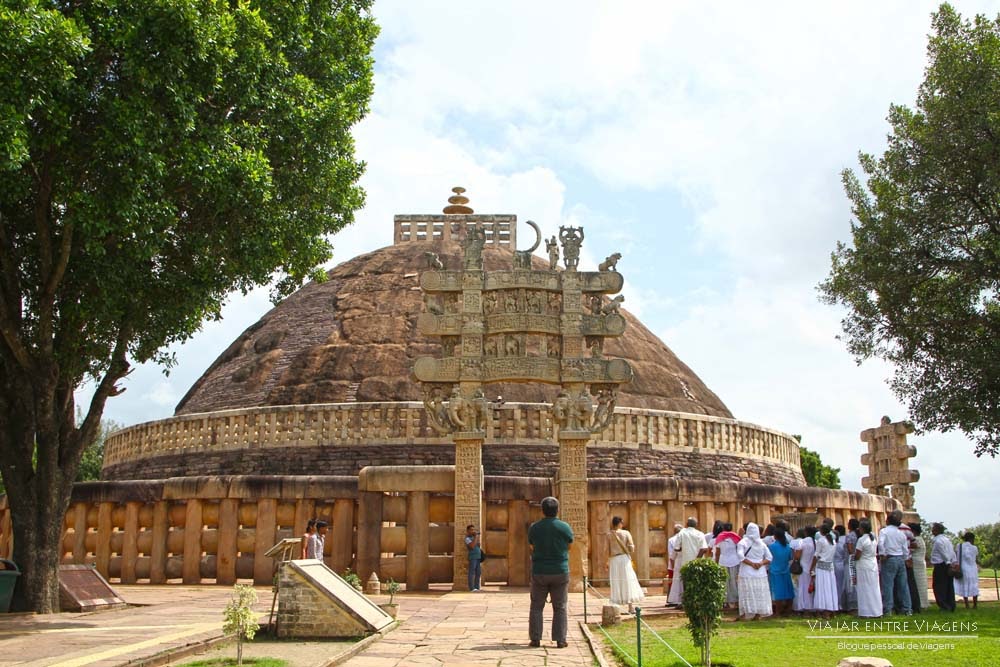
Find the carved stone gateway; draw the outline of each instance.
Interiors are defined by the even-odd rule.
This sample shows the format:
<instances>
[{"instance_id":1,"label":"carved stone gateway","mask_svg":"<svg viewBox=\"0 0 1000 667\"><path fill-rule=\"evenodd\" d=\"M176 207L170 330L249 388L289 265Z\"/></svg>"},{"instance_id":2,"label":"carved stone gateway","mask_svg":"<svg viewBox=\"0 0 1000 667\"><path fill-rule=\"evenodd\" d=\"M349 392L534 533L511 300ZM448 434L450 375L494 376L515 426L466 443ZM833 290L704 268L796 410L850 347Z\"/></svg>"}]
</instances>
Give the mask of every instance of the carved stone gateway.
<instances>
[{"instance_id":1,"label":"carved stone gateway","mask_svg":"<svg viewBox=\"0 0 1000 667\"><path fill-rule=\"evenodd\" d=\"M861 457L861 463L869 467L869 476L862 478L862 486L871 494L888 496L890 488L892 498L900 502L905 512L915 512L913 487L911 485L919 480L919 471L909 469L909 458L916 456L916 447L907 444L906 437L915 430L913 425L908 421L892 422L888 416L884 416L879 427L863 430L860 436L861 440L867 443L868 452Z\"/></svg>"},{"instance_id":2,"label":"carved stone gateway","mask_svg":"<svg viewBox=\"0 0 1000 667\"><path fill-rule=\"evenodd\" d=\"M632 369L625 360L604 358L604 338L623 334L626 320L617 312L624 297L604 298L622 290L623 278L616 268L620 255L614 252L595 272L579 272L577 266L584 235L582 227L560 227L559 236L566 270L558 271L555 236L547 244L549 263L545 270L532 269L530 251L515 251L511 269L487 272L483 268L482 252L486 235L482 224L466 216L461 267L447 267L432 261L419 279L427 310L417 319L420 333L442 340L442 358L422 357L414 363L414 376L423 384L428 423L441 434L450 434L455 444L455 494L454 585L459 591L467 588L464 529L467 524L482 525L482 444L489 430L492 411L483 394L484 382L535 382L561 386L550 408L560 448L557 486L562 518L570 524L577 537L570 554L571 586L578 590L586 573L587 535L587 444L593 434L602 432L612 422L619 385L632 379ZM532 250L540 245L541 232L533 222L528 222L538 236ZM459 192L462 206L469 201Z\"/></svg>"}]
</instances>

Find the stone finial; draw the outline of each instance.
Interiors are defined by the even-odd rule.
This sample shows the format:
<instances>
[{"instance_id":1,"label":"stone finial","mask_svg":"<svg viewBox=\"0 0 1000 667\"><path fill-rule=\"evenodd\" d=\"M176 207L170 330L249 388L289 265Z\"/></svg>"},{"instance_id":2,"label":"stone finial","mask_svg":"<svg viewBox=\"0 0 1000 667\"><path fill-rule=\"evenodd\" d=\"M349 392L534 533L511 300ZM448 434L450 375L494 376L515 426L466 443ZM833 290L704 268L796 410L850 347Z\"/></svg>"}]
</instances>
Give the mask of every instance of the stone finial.
<instances>
[{"instance_id":1,"label":"stone finial","mask_svg":"<svg viewBox=\"0 0 1000 667\"><path fill-rule=\"evenodd\" d=\"M376 572L373 571L367 582L366 589L366 593L369 595L376 595L380 593L380 581L378 577Z\"/></svg>"},{"instance_id":2,"label":"stone finial","mask_svg":"<svg viewBox=\"0 0 1000 667\"><path fill-rule=\"evenodd\" d=\"M474 210L466 204L471 200L462 194L466 191L464 187L454 187L451 192L456 193L448 198L449 206L444 207L442 212L446 214L473 214Z\"/></svg>"}]
</instances>

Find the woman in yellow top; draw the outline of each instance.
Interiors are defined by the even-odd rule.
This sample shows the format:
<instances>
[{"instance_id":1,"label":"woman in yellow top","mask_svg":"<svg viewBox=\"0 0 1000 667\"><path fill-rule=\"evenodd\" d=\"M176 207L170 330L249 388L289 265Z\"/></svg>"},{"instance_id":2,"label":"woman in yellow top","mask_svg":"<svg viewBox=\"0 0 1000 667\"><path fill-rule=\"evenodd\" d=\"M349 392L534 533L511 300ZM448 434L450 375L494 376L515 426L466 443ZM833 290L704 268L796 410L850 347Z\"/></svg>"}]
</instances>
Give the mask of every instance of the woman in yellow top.
<instances>
[{"instance_id":1,"label":"woman in yellow top","mask_svg":"<svg viewBox=\"0 0 1000 667\"><path fill-rule=\"evenodd\" d=\"M621 605L628 605L628 612L632 614L632 605L644 599L644 594L632 565L632 560L635 550L635 545L630 532L624 529L622 517L614 516L612 520L612 525L610 545L610 559L609 570L612 604Z\"/></svg>"}]
</instances>

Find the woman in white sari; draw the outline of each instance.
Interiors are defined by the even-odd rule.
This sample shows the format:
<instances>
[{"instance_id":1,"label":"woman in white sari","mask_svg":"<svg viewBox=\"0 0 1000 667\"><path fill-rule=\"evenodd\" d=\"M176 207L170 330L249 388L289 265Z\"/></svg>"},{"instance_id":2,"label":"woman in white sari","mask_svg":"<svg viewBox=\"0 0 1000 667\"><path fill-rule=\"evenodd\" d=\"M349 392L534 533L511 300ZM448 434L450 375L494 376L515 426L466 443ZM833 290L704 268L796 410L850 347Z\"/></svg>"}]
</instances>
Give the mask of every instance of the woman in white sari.
<instances>
[{"instance_id":1,"label":"woman in white sari","mask_svg":"<svg viewBox=\"0 0 1000 667\"><path fill-rule=\"evenodd\" d=\"M799 529L797 533L798 542L792 556L799 561L802 570L798 577L796 592L796 596L793 603L793 611L800 613L810 613L814 610L813 589L813 577L810 573L813 557L815 552L814 528Z\"/></svg>"},{"instance_id":2,"label":"woman in white sari","mask_svg":"<svg viewBox=\"0 0 1000 667\"><path fill-rule=\"evenodd\" d=\"M810 571L814 578L814 600L813 605L823 618L830 618L831 614L839 610L839 597L835 574L836 544L833 532L828 524L824 523L820 528L820 536L816 538L816 549Z\"/></svg>"},{"instance_id":3,"label":"woman in white sari","mask_svg":"<svg viewBox=\"0 0 1000 667\"><path fill-rule=\"evenodd\" d=\"M978 607L979 585L978 577L979 573L977 560L978 556L978 549L974 543L975 538L974 533L966 532L956 550L962 573L962 577L954 582L956 595L963 598L965 607L969 609L969 599L971 597L974 609Z\"/></svg>"},{"instance_id":4,"label":"woman in white sari","mask_svg":"<svg viewBox=\"0 0 1000 667\"><path fill-rule=\"evenodd\" d=\"M739 613L746 620L754 620L772 615L772 604L767 567L772 558L771 553L761 538L758 524L750 523L747 527L746 534L737 546L737 553L741 561L738 583Z\"/></svg>"},{"instance_id":5,"label":"woman in white sari","mask_svg":"<svg viewBox=\"0 0 1000 667\"><path fill-rule=\"evenodd\" d=\"M628 605L628 612L632 614L632 605L644 599L644 595L631 562L635 551L635 545L630 532L624 529L622 517L614 516L612 522L609 571L611 592L610 600L614 605Z\"/></svg>"},{"instance_id":6,"label":"woman in white sari","mask_svg":"<svg viewBox=\"0 0 1000 667\"><path fill-rule=\"evenodd\" d=\"M876 559L876 549L877 543L872 533L871 523L866 519L860 521L860 528L861 534L855 547L856 577L856 590L858 606L858 616L862 618L876 618L882 616L882 601L878 565Z\"/></svg>"}]
</instances>

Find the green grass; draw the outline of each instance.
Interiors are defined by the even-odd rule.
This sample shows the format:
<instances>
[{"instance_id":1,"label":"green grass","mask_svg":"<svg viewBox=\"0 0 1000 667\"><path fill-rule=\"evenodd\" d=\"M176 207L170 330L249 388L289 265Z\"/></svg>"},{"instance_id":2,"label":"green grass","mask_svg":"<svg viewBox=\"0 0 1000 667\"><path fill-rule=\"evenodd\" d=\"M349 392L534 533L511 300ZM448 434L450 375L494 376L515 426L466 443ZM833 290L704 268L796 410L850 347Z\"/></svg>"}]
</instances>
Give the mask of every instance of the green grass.
<instances>
[{"instance_id":1,"label":"green grass","mask_svg":"<svg viewBox=\"0 0 1000 667\"><path fill-rule=\"evenodd\" d=\"M237 665L236 658L216 658L214 659L197 661L183 664L179 667L228 667ZM287 667L288 663L284 660L272 658L244 658L243 663L244 667Z\"/></svg>"},{"instance_id":2,"label":"green grass","mask_svg":"<svg viewBox=\"0 0 1000 667\"><path fill-rule=\"evenodd\" d=\"M893 616L880 621L911 622L908 627L890 630L884 625L881 631L865 631L865 620L843 615L831 619L834 628L810 627L807 621L816 623L817 619L790 618L750 622L725 620L712 641L713 664L727 663L736 667L757 667L769 656L780 656L780 664L835 664L846 656L870 656L886 658L896 667L940 667L944 665L960 665L974 667L997 665L1000 654L1000 605L996 602L981 603L978 610L965 610L960 607L955 614L945 614L934 608L914 617ZM700 652L692 643L689 631L683 628L687 618L674 616L645 619L650 626L693 665L699 664ZM674 667L684 665L648 629L642 628L643 667ZM636 657L636 629L634 619L604 630L632 656ZM935 624L967 623L953 632L934 631L932 627L917 627L916 622ZM859 622L859 632L838 628L837 623ZM620 665L635 665L634 661L626 660L617 649L612 649ZM612 645L596 625L592 631L611 650ZM856 645L862 643L892 645L885 648L866 648ZM978 635L977 639L950 639L948 635ZM856 639L850 635L881 636L881 639ZM806 639L818 635L835 637L831 639ZM902 638L884 638L885 635L906 635ZM919 635L935 635L929 639L920 639ZM932 644L943 645L935 650Z\"/></svg>"}]
</instances>

